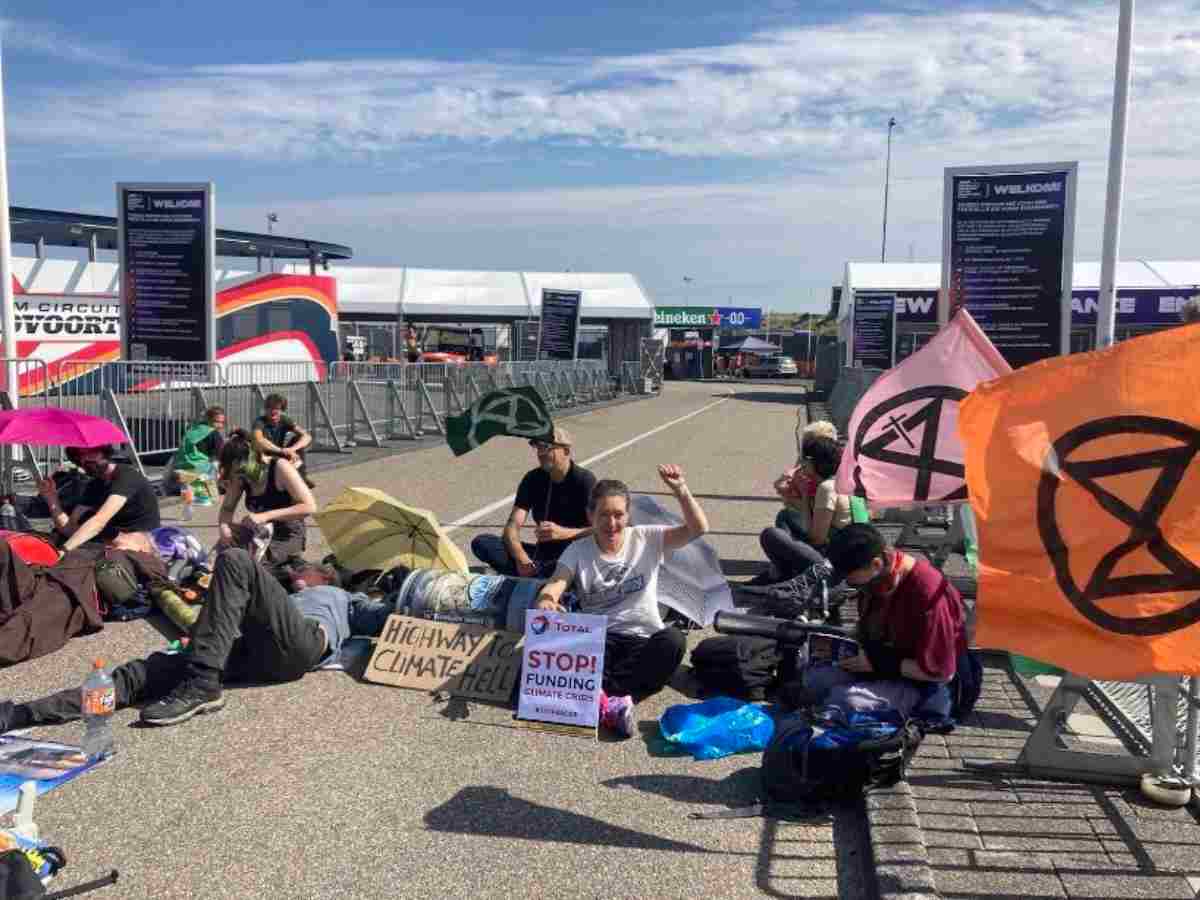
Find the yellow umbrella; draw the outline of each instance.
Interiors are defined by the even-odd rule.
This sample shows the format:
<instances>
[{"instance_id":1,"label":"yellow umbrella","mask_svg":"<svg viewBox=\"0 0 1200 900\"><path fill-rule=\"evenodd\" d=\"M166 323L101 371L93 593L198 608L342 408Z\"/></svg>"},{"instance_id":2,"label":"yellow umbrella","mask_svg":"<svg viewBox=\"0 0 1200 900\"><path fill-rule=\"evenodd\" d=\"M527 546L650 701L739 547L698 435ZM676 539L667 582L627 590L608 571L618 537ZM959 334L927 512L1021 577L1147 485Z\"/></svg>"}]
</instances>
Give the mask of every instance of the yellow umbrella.
<instances>
[{"instance_id":1,"label":"yellow umbrella","mask_svg":"<svg viewBox=\"0 0 1200 900\"><path fill-rule=\"evenodd\" d=\"M442 531L432 511L407 506L385 492L366 487L349 487L324 509L314 516L341 566L354 572L372 569L386 570L399 565L412 569L421 568L443 569L466 574L469 570L465 555Z\"/></svg>"}]
</instances>

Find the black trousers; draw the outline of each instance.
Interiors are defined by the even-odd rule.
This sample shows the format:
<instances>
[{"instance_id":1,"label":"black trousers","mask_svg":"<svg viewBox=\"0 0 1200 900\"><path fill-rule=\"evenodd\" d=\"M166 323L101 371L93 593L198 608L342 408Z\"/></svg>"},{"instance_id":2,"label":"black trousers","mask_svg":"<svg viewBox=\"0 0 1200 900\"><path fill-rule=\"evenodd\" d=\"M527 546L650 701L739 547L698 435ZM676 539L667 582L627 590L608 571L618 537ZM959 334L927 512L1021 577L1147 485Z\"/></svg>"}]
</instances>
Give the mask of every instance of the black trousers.
<instances>
[{"instance_id":1,"label":"black trousers","mask_svg":"<svg viewBox=\"0 0 1200 900\"><path fill-rule=\"evenodd\" d=\"M112 672L118 708L161 699L189 677L216 670L224 682L284 682L298 679L319 663L327 641L317 622L302 616L278 581L243 550L229 549L218 557L209 594L192 632L191 652L178 654L159 653L121 665ZM77 686L16 707L9 729L72 721L80 717L80 691Z\"/></svg>"},{"instance_id":2,"label":"black trousers","mask_svg":"<svg viewBox=\"0 0 1200 900\"><path fill-rule=\"evenodd\" d=\"M686 652L686 639L682 632L673 627L666 627L648 638L638 636L608 633L606 639L603 681L604 692L612 696L630 694L639 700L655 693L665 686L682 662Z\"/></svg>"},{"instance_id":3,"label":"black trousers","mask_svg":"<svg viewBox=\"0 0 1200 900\"><path fill-rule=\"evenodd\" d=\"M760 536L760 545L782 579L790 578L800 574L824 558L822 553L811 545L794 537L790 531L778 527L764 529Z\"/></svg>"},{"instance_id":4,"label":"black trousers","mask_svg":"<svg viewBox=\"0 0 1200 900\"><path fill-rule=\"evenodd\" d=\"M471 549L475 557L499 574L514 577L519 575L516 566L502 537L498 535L485 534L476 536L471 543ZM549 578L557 566L557 559L539 559L539 553L543 555L547 552L536 544L523 542L522 546L529 557L539 569L536 577Z\"/></svg>"}]
</instances>

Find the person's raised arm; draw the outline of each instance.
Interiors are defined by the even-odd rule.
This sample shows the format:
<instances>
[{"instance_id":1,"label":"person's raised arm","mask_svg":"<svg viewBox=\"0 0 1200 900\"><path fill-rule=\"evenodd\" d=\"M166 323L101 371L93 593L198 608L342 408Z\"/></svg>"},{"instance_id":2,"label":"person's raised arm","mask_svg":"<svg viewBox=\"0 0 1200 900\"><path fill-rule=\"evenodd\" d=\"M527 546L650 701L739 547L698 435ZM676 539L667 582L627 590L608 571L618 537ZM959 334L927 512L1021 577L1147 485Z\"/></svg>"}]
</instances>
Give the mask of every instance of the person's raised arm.
<instances>
[{"instance_id":1,"label":"person's raised arm","mask_svg":"<svg viewBox=\"0 0 1200 900\"><path fill-rule=\"evenodd\" d=\"M704 512L686 484L682 468L678 465L668 464L658 466L659 477L679 501L685 524L667 530L664 534L664 552L669 552L680 548L709 532L709 524Z\"/></svg>"}]
</instances>

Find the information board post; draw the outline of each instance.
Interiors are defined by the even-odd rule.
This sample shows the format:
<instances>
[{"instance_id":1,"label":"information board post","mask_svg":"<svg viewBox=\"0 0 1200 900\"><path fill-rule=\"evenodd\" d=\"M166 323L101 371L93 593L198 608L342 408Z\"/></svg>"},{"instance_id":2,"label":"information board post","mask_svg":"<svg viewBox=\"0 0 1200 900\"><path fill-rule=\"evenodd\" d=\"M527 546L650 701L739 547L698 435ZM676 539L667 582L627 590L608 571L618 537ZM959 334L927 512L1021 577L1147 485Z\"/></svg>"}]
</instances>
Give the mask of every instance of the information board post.
<instances>
[{"instance_id":1,"label":"information board post","mask_svg":"<svg viewBox=\"0 0 1200 900\"><path fill-rule=\"evenodd\" d=\"M122 355L125 360L215 362L216 356L215 297L215 228L214 185L207 183L117 183L120 294L123 319Z\"/></svg>"},{"instance_id":2,"label":"information board post","mask_svg":"<svg viewBox=\"0 0 1200 900\"><path fill-rule=\"evenodd\" d=\"M895 359L896 311L896 297L894 293L865 293L855 292L852 314L852 341L852 367L872 368L886 370L891 368Z\"/></svg>"},{"instance_id":3,"label":"information board post","mask_svg":"<svg viewBox=\"0 0 1200 900\"><path fill-rule=\"evenodd\" d=\"M1069 351L1077 162L947 168L944 177L942 296L939 305L939 323L944 324L958 307L965 306L1007 361L1015 368Z\"/></svg>"},{"instance_id":4,"label":"information board post","mask_svg":"<svg viewBox=\"0 0 1200 900\"><path fill-rule=\"evenodd\" d=\"M581 312L581 292L543 289L542 295L537 354L537 359L566 360L577 360L579 328Z\"/></svg>"}]
</instances>

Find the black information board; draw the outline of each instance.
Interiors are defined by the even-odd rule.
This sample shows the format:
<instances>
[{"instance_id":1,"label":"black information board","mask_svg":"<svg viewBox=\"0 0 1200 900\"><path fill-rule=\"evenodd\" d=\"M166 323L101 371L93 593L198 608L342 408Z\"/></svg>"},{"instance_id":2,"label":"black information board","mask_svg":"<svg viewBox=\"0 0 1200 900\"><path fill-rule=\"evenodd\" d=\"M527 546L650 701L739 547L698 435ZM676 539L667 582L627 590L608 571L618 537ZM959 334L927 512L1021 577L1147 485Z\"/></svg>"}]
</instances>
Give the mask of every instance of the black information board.
<instances>
[{"instance_id":1,"label":"black information board","mask_svg":"<svg viewBox=\"0 0 1200 900\"><path fill-rule=\"evenodd\" d=\"M949 273L949 313L964 304L1000 353L1015 368L1064 353L1064 308L1070 301L1064 289L1069 273L1071 236L1067 225L1072 224L1070 170L954 174L950 184Z\"/></svg>"},{"instance_id":2,"label":"black information board","mask_svg":"<svg viewBox=\"0 0 1200 900\"><path fill-rule=\"evenodd\" d=\"M853 299L853 366L886 370L892 368L894 352L896 308L896 297L894 293L874 294L855 292Z\"/></svg>"},{"instance_id":3,"label":"black information board","mask_svg":"<svg viewBox=\"0 0 1200 900\"><path fill-rule=\"evenodd\" d=\"M581 291L563 291L544 289L542 293L538 354L538 359L572 360L576 359L581 301Z\"/></svg>"},{"instance_id":4,"label":"black information board","mask_svg":"<svg viewBox=\"0 0 1200 900\"><path fill-rule=\"evenodd\" d=\"M129 361L214 361L213 254L212 185L153 185L119 184L118 191L121 256L121 294L123 313L123 357Z\"/></svg>"}]
</instances>

